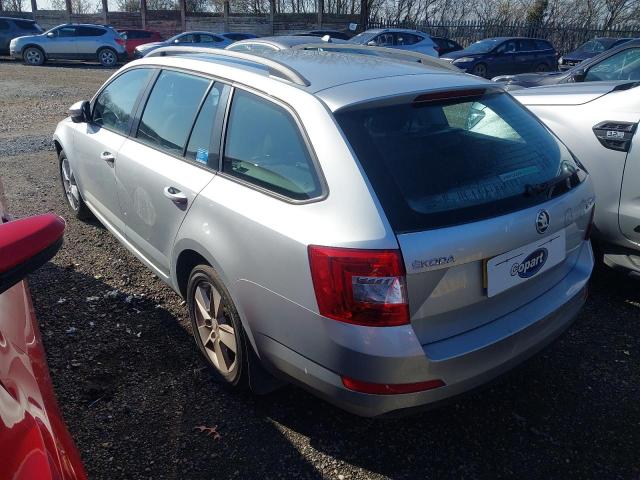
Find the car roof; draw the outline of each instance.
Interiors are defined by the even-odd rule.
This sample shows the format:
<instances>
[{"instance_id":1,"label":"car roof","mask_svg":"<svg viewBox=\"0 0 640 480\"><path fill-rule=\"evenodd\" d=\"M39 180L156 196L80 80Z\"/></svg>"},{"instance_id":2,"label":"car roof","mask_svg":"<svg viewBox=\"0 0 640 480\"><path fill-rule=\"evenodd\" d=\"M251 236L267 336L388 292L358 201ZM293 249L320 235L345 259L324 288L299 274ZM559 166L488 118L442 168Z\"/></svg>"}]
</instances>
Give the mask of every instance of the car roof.
<instances>
[{"instance_id":1,"label":"car roof","mask_svg":"<svg viewBox=\"0 0 640 480\"><path fill-rule=\"evenodd\" d=\"M32 23L36 23L36 21L32 19L23 18L19 17L14 17L0 16L0 19L5 20L15 20L28 22Z\"/></svg>"},{"instance_id":2,"label":"car roof","mask_svg":"<svg viewBox=\"0 0 640 480\"><path fill-rule=\"evenodd\" d=\"M510 92L513 96L517 97L520 102L526 105L580 105L594 100L615 90L621 91L640 87L640 82L626 81L600 81L596 82L572 83L551 85L514 90Z\"/></svg>"},{"instance_id":3,"label":"car roof","mask_svg":"<svg viewBox=\"0 0 640 480\"><path fill-rule=\"evenodd\" d=\"M362 33L392 33L396 32L401 33L412 33L425 34L425 32L413 29L397 28L372 28L374 29L369 29Z\"/></svg>"},{"instance_id":4,"label":"car roof","mask_svg":"<svg viewBox=\"0 0 640 480\"><path fill-rule=\"evenodd\" d=\"M216 53L191 53L161 57L151 56L133 62L129 65L161 63L203 72L260 89L262 84L265 91L281 89L283 80L271 75L264 62L274 60L291 69L308 81L308 86L286 81L289 87L302 89L322 99L330 109L335 110L354 103L364 102L382 97L399 95L415 92L419 93L436 89L447 89L470 86L495 88L496 84L473 76L412 62L399 61L390 58L342 53L331 51L314 51L285 49L262 56L245 54L236 58ZM250 57L256 58L254 63Z\"/></svg>"},{"instance_id":5,"label":"car roof","mask_svg":"<svg viewBox=\"0 0 640 480\"><path fill-rule=\"evenodd\" d=\"M184 31L186 32L182 32L175 35L174 36L189 34L206 34L219 36L220 34L208 31Z\"/></svg>"},{"instance_id":6,"label":"car roof","mask_svg":"<svg viewBox=\"0 0 640 480\"><path fill-rule=\"evenodd\" d=\"M108 29L110 28L116 30L110 25L95 24L89 23L75 23L71 22L73 23L67 23L59 25L53 28L65 27L66 26L74 26L89 27L94 28L96 27L101 28Z\"/></svg>"},{"instance_id":7,"label":"car roof","mask_svg":"<svg viewBox=\"0 0 640 480\"><path fill-rule=\"evenodd\" d=\"M279 36L263 37L241 40L232 44L235 46L249 43L250 44L258 43L271 45L279 48L286 49L298 45L310 43L308 36L302 35L289 35L285 36ZM332 42L339 43L339 39L332 39Z\"/></svg>"}]
</instances>

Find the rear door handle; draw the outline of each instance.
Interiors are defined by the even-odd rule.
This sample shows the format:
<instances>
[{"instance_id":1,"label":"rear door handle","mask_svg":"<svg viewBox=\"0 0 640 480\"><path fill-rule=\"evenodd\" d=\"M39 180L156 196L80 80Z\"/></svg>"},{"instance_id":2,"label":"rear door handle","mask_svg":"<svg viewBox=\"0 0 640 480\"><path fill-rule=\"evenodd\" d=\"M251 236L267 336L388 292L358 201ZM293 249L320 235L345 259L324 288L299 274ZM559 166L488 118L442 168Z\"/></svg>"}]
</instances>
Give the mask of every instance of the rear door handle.
<instances>
[{"instance_id":1,"label":"rear door handle","mask_svg":"<svg viewBox=\"0 0 640 480\"><path fill-rule=\"evenodd\" d=\"M187 196L178 189L172 186L164 187L163 193L164 191L164 196L171 200L176 204L182 206L186 205L188 199Z\"/></svg>"},{"instance_id":2,"label":"rear door handle","mask_svg":"<svg viewBox=\"0 0 640 480\"><path fill-rule=\"evenodd\" d=\"M111 153L107 151L103 152L102 151L100 158L104 161L111 165L113 165L115 161L115 156Z\"/></svg>"}]
</instances>

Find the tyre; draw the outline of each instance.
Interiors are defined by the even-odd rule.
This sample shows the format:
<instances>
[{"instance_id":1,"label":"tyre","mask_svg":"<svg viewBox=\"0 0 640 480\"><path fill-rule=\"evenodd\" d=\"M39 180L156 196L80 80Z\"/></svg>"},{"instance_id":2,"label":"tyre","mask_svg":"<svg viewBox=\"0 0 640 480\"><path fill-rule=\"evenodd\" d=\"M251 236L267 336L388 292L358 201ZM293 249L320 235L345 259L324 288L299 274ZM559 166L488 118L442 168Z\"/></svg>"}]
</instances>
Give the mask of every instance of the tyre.
<instances>
[{"instance_id":1,"label":"tyre","mask_svg":"<svg viewBox=\"0 0 640 480\"><path fill-rule=\"evenodd\" d=\"M487 66L483 63L477 63L473 68L471 73L474 75L481 77L486 78L487 72Z\"/></svg>"},{"instance_id":2,"label":"tyre","mask_svg":"<svg viewBox=\"0 0 640 480\"><path fill-rule=\"evenodd\" d=\"M59 162L60 174L63 191L69 207L77 218L80 220L87 220L93 216L83 200L77 185L74 173L64 151L61 151L59 157Z\"/></svg>"},{"instance_id":3,"label":"tyre","mask_svg":"<svg viewBox=\"0 0 640 480\"><path fill-rule=\"evenodd\" d=\"M45 61L45 57L44 53L40 48L36 47L27 47L23 53L23 60L25 64L35 66L39 66L43 65Z\"/></svg>"},{"instance_id":4,"label":"tyre","mask_svg":"<svg viewBox=\"0 0 640 480\"><path fill-rule=\"evenodd\" d=\"M118 61L117 52L110 48L106 47L99 50L97 54L98 60L103 67L108 68L112 68L116 66Z\"/></svg>"},{"instance_id":5,"label":"tyre","mask_svg":"<svg viewBox=\"0 0 640 480\"><path fill-rule=\"evenodd\" d=\"M247 343L242 325L238 313L228 292L216 271L208 265L199 265L192 270L187 287L187 302L195 341L209 364L220 377L231 387L235 389L245 389L248 385L248 375L249 369L248 360Z\"/></svg>"},{"instance_id":6,"label":"tyre","mask_svg":"<svg viewBox=\"0 0 640 480\"><path fill-rule=\"evenodd\" d=\"M549 68L547 64L546 63L542 63L538 65L537 65L535 70L537 73L541 73L548 72L549 70Z\"/></svg>"}]
</instances>

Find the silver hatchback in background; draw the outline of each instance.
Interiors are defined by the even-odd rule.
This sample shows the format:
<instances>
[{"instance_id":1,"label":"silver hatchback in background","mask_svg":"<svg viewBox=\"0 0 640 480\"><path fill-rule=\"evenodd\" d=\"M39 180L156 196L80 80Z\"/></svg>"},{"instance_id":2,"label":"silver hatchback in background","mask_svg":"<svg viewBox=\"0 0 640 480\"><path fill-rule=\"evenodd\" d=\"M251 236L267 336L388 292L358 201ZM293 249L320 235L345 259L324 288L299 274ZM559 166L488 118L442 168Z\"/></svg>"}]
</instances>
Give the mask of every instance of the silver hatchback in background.
<instances>
[{"instance_id":1,"label":"silver hatchback in background","mask_svg":"<svg viewBox=\"0 0 640 480\"><path fill-rule=\"evenodd\" d=\"M24 36L13 39L10 43L10 54L13 58L22 60L28 65L40 66L48 60L55 60L60 59L98 61L103 67L115 67L118 62L126 60L127 56L125 42L114 28L108 26L89 24L65 24L53 28L41 34Z\"/></svg>"},{"instance_id":2,"label":"silver hatchback in background","mask_svg":"<svg viewBox=\"0 0 640 480\"><path fill-rule=\"evenodd\" d=\"M263 57L237 52L168 47L124 67L106 82L90 102L78 102L57 128L54 136L65 196L79 218L94 214L128 249L188 301L195 340L208 362L228 385L266 391L273 376L296 383L339 406L360 415L375 416L441 401L483 384L537 352L568 328L584 303L593 261L588 235L594 199L590 178L563 144L497 84L439 68L387 58L323 51L282 51Z\"/></svg>"},{"instance_id":3,"label":"silver hatchback in background","mask_svg":"<svg viewBox=\"0 0 640 480\"><path fill-rule=\"evenodd\" d=\"M595 211L593 240L602 259L609 266L640 274L640 145L637 131L640 118L640 82L634 81L598 82L541 87L512 91L514 97L532 111L555 132L572 151L577 154L593 178L598 205Z\"/></svg>"}]
</instances>

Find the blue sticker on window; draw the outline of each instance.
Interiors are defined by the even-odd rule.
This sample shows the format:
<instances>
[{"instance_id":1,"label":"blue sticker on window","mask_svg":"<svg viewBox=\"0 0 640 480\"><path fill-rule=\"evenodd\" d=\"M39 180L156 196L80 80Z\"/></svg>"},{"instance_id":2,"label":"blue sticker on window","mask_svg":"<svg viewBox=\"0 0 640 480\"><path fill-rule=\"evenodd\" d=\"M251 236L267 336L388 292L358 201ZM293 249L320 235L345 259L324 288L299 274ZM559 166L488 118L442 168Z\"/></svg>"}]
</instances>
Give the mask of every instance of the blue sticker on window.
<instances>
[{"instance_id":1,"label":"blue sticker on window","mask_svg":"<svg viewBox=\"0 0 640 480\"><path fill-rule=\"evenodd\" d=\"M208 150L204 148L198 148L195 160L201 163L206 164L207 164L208 160Z\"/></svg>"}]
</instances>

